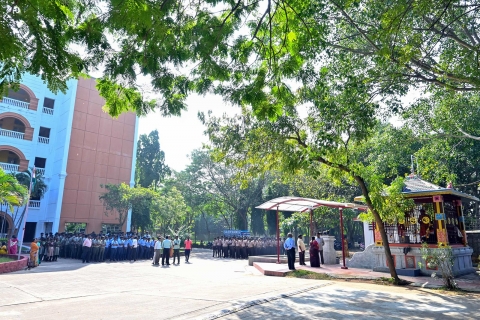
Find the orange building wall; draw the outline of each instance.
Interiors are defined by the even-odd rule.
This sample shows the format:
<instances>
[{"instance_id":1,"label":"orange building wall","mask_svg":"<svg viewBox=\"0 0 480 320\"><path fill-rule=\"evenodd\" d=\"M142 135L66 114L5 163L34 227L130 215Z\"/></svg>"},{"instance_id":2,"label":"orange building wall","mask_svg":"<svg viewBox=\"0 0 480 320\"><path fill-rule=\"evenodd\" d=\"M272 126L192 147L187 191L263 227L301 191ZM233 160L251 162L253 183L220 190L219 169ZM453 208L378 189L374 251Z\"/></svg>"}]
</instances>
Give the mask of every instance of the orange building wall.
<instances>
[{"instance_id":1,"label":"orange building wall","mask_svg":"<svg viewBox=\"0 0 480 320\"><path fill-rule=\"evenodd\" d=\"M90 79L79 79L78 83L67 165L67 175L65 183L59 231L63 232L65 228L65 223L70 222L87 223L87 232L99 232L103 223L118 224L118 220L112 215L106 216L104 207L98 197L105 191L99 185L108 183L117 184L123 182L130 184L132 168L132 157L134 145L136 118L134 113L123 114L117 119L113 119L101 110L104 102L95 87L95 79ZM126 222L123 227L125 232Z\"/></svg>"}]
</instances>

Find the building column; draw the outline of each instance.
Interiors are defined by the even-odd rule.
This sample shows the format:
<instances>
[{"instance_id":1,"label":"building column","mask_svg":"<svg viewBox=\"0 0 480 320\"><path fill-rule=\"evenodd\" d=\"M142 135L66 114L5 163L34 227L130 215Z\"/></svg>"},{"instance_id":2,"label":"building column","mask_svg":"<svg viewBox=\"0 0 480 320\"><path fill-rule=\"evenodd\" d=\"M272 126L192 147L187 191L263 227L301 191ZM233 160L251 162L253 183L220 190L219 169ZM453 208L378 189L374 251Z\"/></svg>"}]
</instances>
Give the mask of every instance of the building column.
<instances>
[{"instance_id":1,"label":"building column","mask_svg":"<svg viewBox=\"0 0 480 320\"><path fill-rule=\"evenodd\" d=\"M28 170L29 160L24 159L20 159L19 164L19 172L22 172Z\"/></svg>"},{"instance_id":2,"label":"building column","mask_svg":"<svg viewBox=\"0 0 480 320\"><path fill-rule=\"evenodd\" d=\"M437 231L436 229L437 237L437 242L439 247L444 247L448 245L449 244L448 239L446 228L445 214L444 211L443 197L439 195L437 196L433 196L433 202L435 215L435 219L437 222Z\"/></svg>"},{"instance_id":3,"label":"building column","mask_svg":"<svg viewBox=\"0 0 480 320\"><path fill-rule=\"evenodd\" d=\"M465 222L463 214L463 205L461 200L454 200L454 204L455 204L457 210L458 222L458 227L463 236L463 243L466 247L468 245L468 241L465 229Z\"/></svg>"},{"instance_id":4,"label":"building column","mask_svg":"<svg viewBox=\"0 0 480 320\"><path fill-rule=\"evenodd\" d=\"M33 139L33 135L34 129L30 127L25 127L24 138L24 140L32 141Z\"/></svg>"},{"instance_id":5,"label":"building column","mask_svg":"<svg viewBox=\"0 0 480 320\"><path fill-rule=\"evenodd\" d=\"M377 223L374 223L375 228L374 229L374 241L376 246L383 246L383 243L379 228Z\"/></svg>"}]
</instances>

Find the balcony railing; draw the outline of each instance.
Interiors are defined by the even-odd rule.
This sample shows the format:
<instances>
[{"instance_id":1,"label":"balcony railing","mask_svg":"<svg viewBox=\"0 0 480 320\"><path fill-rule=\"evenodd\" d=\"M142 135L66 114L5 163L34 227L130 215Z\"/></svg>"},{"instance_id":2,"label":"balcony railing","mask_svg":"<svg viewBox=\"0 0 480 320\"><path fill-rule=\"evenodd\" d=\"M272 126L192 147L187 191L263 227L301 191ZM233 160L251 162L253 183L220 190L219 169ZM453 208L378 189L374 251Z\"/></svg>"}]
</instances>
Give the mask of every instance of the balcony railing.
<instances>
[{"instance_id":1,"label":"balcony railing","mask_svg":"<svg viewBox=\"0 0 480 320\"><path fill-rule=\"evenodd\" d=\"M54 110L53 108L49 108L43 107L43 113L50 115L53 115Z\"/></svg>"},{"instance_id":2,"label":"balcony railing","mask_svg":"<svg viewBox=\"0 0 480 320\"><path fill-rule=\"evenodd\" d=\"M29 102L20 101L18 100L6 97L4 97L3 99L2 97L2 102L9 105L26 109L29 109Z\"/></svg>"},{"instance_id":3,"label":"balcony railing","mask_svg":"<svg viewBox=\"0 0 480 320\"><path fill-rule=\"evenodd\" d=\"M36 200L30 200L29 203L29 208L40 208L40 202L42 201Z\"/></svg>"},{"instance_id":4,"label":"balcony railing","mask_svg":"<svg viewBox=\"0 0 480 320\"><path fill-rule=\"evenodd\" d=\"M40 143L49 144L49 138L45 137L43 137L39 136L38 138L38 142Z\"/></svg>"},{"instance_id":5,"label":"balcony railing","mask_svg":"<svg viewBox=\"0 0 480 320\"><path fill-rule=\"evenodd\" d=\"M9 137L19 139L24 139L24 133L20 132L3 129L0 129L0 136Z\"/></svg>"},{"instance_id":6,"label":"balcony railing","mask_svg":"<svg viewBox=\"0 0 480 320\"><path fill-rule=\"evenodd\" d=\"M19 168L19 165L15 164L6 163L0 162L0 167L6 172L18 172Z\"/></svg>"},{"instance_id":7,"label":"balcony railing","mask_svg":"<svg viewBox=\"0 0 480 320\"><path fill-rule=\"evenodd\" d=\"M45 174L45 168L35 168L35 170L37 174L41 174L43 177Z\"/></svg>"}]
</instances>

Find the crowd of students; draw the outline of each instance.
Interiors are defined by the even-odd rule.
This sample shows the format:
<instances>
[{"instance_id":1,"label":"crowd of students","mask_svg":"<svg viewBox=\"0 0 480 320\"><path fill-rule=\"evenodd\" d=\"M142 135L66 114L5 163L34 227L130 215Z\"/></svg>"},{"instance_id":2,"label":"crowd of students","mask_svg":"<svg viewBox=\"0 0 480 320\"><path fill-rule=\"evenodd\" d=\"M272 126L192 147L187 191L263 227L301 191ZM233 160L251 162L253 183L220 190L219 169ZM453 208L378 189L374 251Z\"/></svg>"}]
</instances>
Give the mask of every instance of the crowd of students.
<instances>
[{"instance_id":1,"label":"crowd of students","mask_svg":"<svg viewBox=\"0 0 480 320\"><path fill-rule=\"evenodd\" d=\"M35 256L34 260L37 260L34 266L44 262L53 262L57 261L58 257L69 259L73 259L82 260L83 263L111 261L109 262L125 261L154 260L153 264L158 264L158 260L155 260L156 256L165 255L162 264L166 261L169 266L170 250L172 256L180 261L179 253L181 244L178 236L172 241L169 236L164 237L156 237L156 239L147 233L142 236L134 233L98 234L65 233L49 234L44 235L42 232L40 238L34 239L31 245L31 256L33 250ZM191 249L191 241L188 237L184 242L185 248L185 260L188 262ZM169 249L169 254L167 258L165 249ZM159 254L158 250L164 251Z\"/></svg>"},{"instance_id":2,"label":"crowd of students","mask_svg":"<svg viewBox=\"0 0 480 320\"><path fill-rule=\"evenodd\" d=\"M279 242L280 254L285 254L283 244L285 240L284 238L277 239L273 238L233 237L226 237L222 236L214 239L212 247L213 249L213 257L241 259L246 259L250 256L269 255L277 255L277 242Z\"/></svg>"}]
</instances>

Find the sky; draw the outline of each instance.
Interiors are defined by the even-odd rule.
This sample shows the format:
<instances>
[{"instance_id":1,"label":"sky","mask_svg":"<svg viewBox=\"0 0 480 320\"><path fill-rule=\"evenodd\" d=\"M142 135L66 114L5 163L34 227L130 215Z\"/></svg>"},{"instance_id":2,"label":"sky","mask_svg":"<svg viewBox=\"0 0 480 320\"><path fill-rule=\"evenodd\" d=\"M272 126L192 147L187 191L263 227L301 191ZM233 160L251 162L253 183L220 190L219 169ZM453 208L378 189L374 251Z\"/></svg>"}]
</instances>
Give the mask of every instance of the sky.
<instances>
[{"instance_id":1,"label":"sky","mask_svg":"<svg viewBox=\"0 0 480 320\"><path fill-rule=\"evenodd\" d=\"M165 153L165 163L172 169L176 171L180 171L186 168L190 162L188 155L195 149L201 148L203 143L207 143L208 139L203 133L205 128L196 115L202 110L205 114L211 109L213 116L220 116L225 113L232 115L240 112L240 108L232 106L224 102L220 96L212 95L201 96L193 94L187 98L188 110L183 112L180 117L163 117L157 113L152 113L139 119L139 123L138 134L147 134L156 129L159 131L160 147Z\"/></svg>"}]
</instances>

